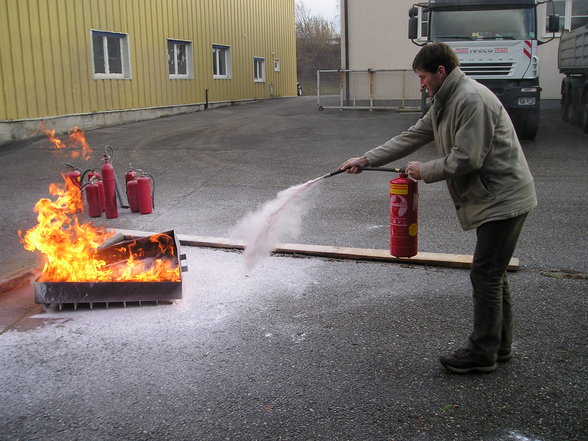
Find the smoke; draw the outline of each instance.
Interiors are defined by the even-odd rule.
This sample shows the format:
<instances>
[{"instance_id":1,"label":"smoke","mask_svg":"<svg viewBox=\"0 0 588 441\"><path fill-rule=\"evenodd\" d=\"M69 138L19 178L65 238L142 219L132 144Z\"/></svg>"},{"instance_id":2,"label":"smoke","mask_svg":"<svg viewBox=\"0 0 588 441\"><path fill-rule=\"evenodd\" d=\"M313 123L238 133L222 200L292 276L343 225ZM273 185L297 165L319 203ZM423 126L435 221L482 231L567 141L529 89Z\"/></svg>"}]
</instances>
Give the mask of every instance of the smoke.
<instances>
[{"instance_id":1,"label":"smoke","mask_svg":"<svg viewBox=\"0 0 588 441\"><path fill-rule=\"evenodd\" d=\"M230 233L230 238L243 240L245 247L244 252L245 268L248 273L265 257L269 256L279 243L285 238L294 238L300 233L300 229L303 218L313 206L313 199L307 197L308 190L323 178L321 177L289 188L278 193L276 198L267 202L257 210L249 213L239 220Z\"/></svg>"}]
</instances>

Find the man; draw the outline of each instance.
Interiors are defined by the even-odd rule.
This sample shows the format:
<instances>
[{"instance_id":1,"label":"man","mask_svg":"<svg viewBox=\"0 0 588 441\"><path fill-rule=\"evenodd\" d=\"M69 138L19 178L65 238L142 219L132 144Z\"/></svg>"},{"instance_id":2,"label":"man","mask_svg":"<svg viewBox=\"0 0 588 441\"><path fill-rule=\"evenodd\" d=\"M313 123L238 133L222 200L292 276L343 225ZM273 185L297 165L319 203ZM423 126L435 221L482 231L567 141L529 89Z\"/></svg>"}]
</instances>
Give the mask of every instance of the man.
<instances>
[{"instance_id":1,"label":"man","mask_svg":"<svg viewBox=\"0 0 588 441\"><path fill-rule=\"evenodd\" d=\"M353 174L361 172L361 167L383 165L406 156L433 140L441 157L424 163L412 161L405 168L410 177L430 183L445 180L463 230L476 229L477 239L470 276L473 289L474 322L467 346L439 359L449 371L460 373L495 371L497 361L507 362L512 356L512 319L511 296L506 276L506 269L513 253L526 216L537 204L533 180L510 118L501 103L489 89L466 76L459 68L459 60L450 47L443 43L433 43L423 47L414 59L413 68L420 78L421 87L428 91L433 103L428 113L406 131L359 157L349 158L339 168Z\"/></svg>"}]
</instances>

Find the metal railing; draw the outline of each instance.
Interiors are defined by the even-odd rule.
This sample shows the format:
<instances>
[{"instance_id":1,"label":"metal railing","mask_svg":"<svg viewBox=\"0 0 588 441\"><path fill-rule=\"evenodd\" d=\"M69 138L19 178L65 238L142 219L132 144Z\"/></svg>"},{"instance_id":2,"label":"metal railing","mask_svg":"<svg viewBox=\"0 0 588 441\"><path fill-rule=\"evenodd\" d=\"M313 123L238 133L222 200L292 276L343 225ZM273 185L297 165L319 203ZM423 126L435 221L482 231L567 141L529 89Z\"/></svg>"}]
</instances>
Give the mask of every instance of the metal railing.
<instances>
[{"instance_id":1,"label":"metal railing","mask_svg":"<svg viewBox=\"0 0 588 441\"><path fill-rule=\"evenodd\" d=\"M319 111L330 108L342 109L393 110L420 110L420 104L421 96L419 80L416 74L411 70L401 70L391 69L369 70L317 70L317 103Z\"/></svg>"}]
</instances>

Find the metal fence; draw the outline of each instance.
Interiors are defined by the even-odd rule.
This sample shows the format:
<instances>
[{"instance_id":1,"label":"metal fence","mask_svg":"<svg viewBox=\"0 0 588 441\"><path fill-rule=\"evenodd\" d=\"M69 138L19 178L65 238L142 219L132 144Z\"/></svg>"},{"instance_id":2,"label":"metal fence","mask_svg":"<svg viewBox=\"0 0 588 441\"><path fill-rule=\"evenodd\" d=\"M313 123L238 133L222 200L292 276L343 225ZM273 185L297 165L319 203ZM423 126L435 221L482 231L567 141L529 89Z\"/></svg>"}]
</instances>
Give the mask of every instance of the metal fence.
<instances>
[{"instance_id":1,"label":"metal fence","mask_svg":"<svg viewBox=\"0 0 588 441\"><path fill-rule=\"evenodd\" d=\"M317 102L319 111L330 108L345 109L359 109L378 110L382 109L411 110L420 110L421 95L419 79L412 70L400 70L385 69L381 70L317 70Z\"/></svg>"}]
</instances>

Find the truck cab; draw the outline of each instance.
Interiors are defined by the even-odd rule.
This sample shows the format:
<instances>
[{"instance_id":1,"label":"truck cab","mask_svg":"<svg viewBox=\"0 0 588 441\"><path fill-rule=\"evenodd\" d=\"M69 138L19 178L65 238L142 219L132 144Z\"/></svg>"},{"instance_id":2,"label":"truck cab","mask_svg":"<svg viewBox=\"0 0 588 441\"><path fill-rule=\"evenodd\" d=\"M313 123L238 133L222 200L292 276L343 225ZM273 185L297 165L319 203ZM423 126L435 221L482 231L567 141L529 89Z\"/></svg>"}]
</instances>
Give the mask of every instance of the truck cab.
<instances>
[{"instance_id":1,"label":"truck cab","mask_svg":"<svg viewBox=\"0 0 588 441\"><path fill-rule=\"evenodd\" d=\"M409 38L415 42L417 35L418 17L419 13L417 8L421 8L421 14L428 14L426 34L429 42L441 41L453 48L459 58L461 70L493 91L507 109L519 137L523 139L534 139L538 130L539 122L540 95L539 74L540 62L537 52L538 40L536 0L496 0L492 1L472 0L430 0L429 2L416 4L409 12ZM549 20L550 31L558 26L558 17L553 15Z\"/></svg>"}]
</instances>

